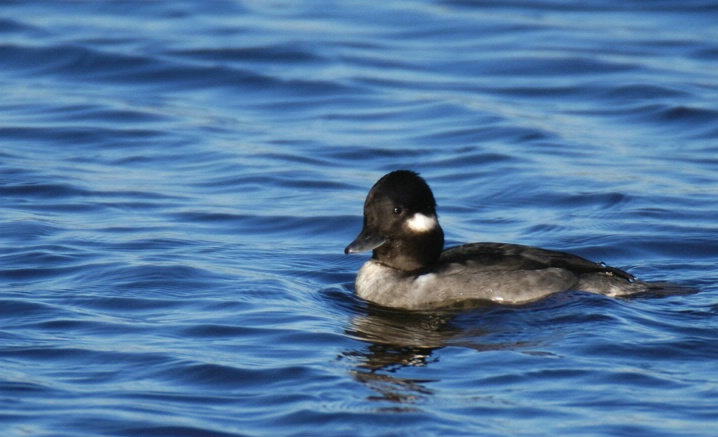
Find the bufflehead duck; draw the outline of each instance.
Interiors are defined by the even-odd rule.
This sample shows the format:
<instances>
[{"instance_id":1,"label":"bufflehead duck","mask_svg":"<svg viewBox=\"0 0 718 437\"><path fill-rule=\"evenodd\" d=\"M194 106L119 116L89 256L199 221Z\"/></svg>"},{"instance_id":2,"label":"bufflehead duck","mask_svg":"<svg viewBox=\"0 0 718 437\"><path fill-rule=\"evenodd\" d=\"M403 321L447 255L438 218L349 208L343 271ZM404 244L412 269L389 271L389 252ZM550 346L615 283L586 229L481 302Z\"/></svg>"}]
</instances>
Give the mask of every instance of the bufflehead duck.
<instances>
[{"instance_id":1,"label":"bufflehead duck","mask_svg":"<svg viewBox=\"0 0 718 437\"><path fill-rule=\"evenodd\" d=\"M628 295L650 290L650 284L636 280L634 276L622 270L567 253L514 244L494 243L477 243L461 245L444 250L444 234L437 218L435 199L429 186L416 172L399 170L384 175L372 188L365 201L363 228L355 240L346 247L345 254L373 251L373 257L363 265L356 278L356 293L365 300L387 307L410 309L428 309L452 306L476 300L486 300L514 304L532 301L554 293L570 290L577 290L614 296Z\"/></svg>"}]
</instances>

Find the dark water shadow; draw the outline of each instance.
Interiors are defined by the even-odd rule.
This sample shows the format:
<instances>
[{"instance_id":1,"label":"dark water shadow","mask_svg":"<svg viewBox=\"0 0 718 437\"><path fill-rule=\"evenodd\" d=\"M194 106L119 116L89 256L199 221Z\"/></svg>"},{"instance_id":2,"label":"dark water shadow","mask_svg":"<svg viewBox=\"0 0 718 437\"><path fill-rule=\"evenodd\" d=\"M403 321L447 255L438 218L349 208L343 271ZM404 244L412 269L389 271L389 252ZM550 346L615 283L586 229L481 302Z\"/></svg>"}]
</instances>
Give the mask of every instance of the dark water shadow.
<instances>
[{"instance_id":1,"label":"dark water shadow","mask_svg":"<svg viewBox=\"0 0 718 437\"><path fill-rule=\"evenodd\" d=\"M482 351L523 349L530 345L525 341L516 340L511 336L499 335L501 342L494 334L508 328L502 321L510 321L510 313L516 312L520 307L508 307L489 302L472 302L468 308L442 310L429 312L392 310L368 304L365 312L354 316L345 332L349 336L363 342L366 347L343 351L338 358L352 363L351 375L357 381L362 383L375 393L368 400L407 404L397 408L402 411L415 409L413 406L434 394L429 385L439 379L406 377L398 375L409 368L428 367L438 362L436 351L448 346L454 346ZM476 323L477 319L491 319L490 323ZM495 331L485 326L497 327Z\"/></svg>"}]
</instances>

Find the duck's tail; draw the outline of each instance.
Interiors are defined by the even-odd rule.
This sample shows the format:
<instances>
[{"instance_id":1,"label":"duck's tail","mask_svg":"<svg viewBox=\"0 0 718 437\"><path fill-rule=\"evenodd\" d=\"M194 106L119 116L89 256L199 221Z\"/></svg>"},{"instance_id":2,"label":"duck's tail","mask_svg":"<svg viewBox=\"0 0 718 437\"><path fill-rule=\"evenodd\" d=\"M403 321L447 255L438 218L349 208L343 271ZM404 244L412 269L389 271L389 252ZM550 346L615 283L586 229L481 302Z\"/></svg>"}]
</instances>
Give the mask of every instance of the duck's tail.
<instances>
[{"instance_id":1,"label":"duck's tail","mask_svg":"<svg viewBox=\"0 0 718 437\"><path fill-rule=\"evenodd\" d=\"M700 291L694 288L668 282L646 282L638 280L629 280L624 277L614 275L609 272L602 272L600 273L591 273L582 275L576 288L579 290L606 295L614 297L641 295L646 295L659 297L676 295L693 294Z\"/></svg>"}]
</instances>

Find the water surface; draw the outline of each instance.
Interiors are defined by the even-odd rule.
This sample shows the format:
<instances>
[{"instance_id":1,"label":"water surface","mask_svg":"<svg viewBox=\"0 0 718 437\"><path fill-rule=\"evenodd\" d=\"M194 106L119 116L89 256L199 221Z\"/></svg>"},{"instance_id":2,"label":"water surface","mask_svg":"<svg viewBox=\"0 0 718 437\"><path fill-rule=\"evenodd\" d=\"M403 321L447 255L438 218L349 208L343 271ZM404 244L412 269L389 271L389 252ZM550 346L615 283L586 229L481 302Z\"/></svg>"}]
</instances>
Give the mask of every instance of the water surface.
<instances>
[{"instance_id":1,"label":"water surface","mask_svg":"<svg viewBox=\"0 0 718 437\"><path fill-rule=\"evenodd\" d=\"M486 1L349 2L333 5L312 2L186 1L170 2L5 2L0 8L0 406L0 429L4 436L71 436L452 435L711 436L716 426L718 313L716 214L718 202L718 8L713 2L668 0L652 2ZM672 281L698 290L698 294L618 299L572 291L519 307L488 305L456 313L407 313L371 307L353 295L353 279L366 256L343 256L342 249L360 231L363 197L379 176L398 167L419 170L434 189L448 243L502 241L560 249L623 268L647 281Z\"/></svg>"}]
</instances>

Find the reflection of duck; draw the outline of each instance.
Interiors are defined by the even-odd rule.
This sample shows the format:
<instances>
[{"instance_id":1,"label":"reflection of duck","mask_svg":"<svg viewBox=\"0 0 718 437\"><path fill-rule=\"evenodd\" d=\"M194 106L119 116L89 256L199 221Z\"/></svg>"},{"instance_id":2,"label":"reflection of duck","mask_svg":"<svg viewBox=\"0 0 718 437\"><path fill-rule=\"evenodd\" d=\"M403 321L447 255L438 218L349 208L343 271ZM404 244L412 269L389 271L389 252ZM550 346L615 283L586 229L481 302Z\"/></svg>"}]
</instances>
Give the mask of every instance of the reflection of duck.
<instances>
[{"instance_id":1,"label":"reflection of duck","mask_svg":"<svg viewBox=\"0 0 718 437\"><path fill-rule=\"evenodd\" d=\"M368 398L375 401L388 401L405 404L414 404L433 394L430 385L437 380L431 379L404 378L397 375L405 367L429 367L439 359L433 353L448 345L456 345L481 351L525 348L529 345L525 342L481 342L482 337L491 333L481 328L466 328L453 325L454 318L465 313L444 311L431 313L410 311L399 311L370 305L367 314L354 316L347 334L366 343L366 347L359 350L349 350L342 353L341 358L353 364L351 372L354 378L378 394ZM485 308L474 309L475 316L481 318L487 313ZM502 307L489 303L488 311Z\"/></svg>"},{"instance_id":2,"label":"reflection of duck","mask_svg":"<svg viewBox=\"0 0 718 437\"><path fill-rule=\"evenodd\" d=\"M427 380L421 380L409 378L401 378L395 375L377 373L362 371L354 371L353 374L356 380L364 384L379 395L367 397L370 401L388 401L403 404L414 404L433 394L433 391L427 388L426 384L433 381Z\"/></svg>"},{"instance_id":3,"label":"reflection of duck","mask_svg":"<svg viewBox=\"0 0 718 437\"><path fill-rule=\"evenodd\" d=\"M434 362L432 355L435 348L443 347L448 339L458 332L449 326L449 317L435 314L391 311L370 306L368 314L357 316L353 319L351 328L347 330L347 334L368 344L366 349L346 351L342 354L343 358L355 364L351 373L355 379L378 394L367 399L374 401L386 401L403 404L414 404L434 393L425 385L432 380L399 377L395 373L405 367L424 367Z\"/></svg>"},{"instance_id":4,"label":"reflection of duck","mask_svg":"<svg viewBox=\"0 0 718 437\"><path fill-rule=\"evenodd\" d=\"M451 248L443 252L444 236L437 219L435 198L427 183L415 172L400 170L385 175L370 190L364 206L364 226L358 237L345 249L346 254L373 250L373 256L360 270L356 279L356 292L360 297L383 306L408 309L427 309L447 306L474 300L491 300L496 302L517 303L532 301L553 293L574 289L613 296L627 295L653 290L655 286L637 280L627 272L566 253L513 244L491 243L474 243Z\"/></svg>"},{"instance_id":5,"label":"reflection of duck","mask_svg":"<svg viewBox=\"0 0 718 437\"><path fill-rule=\"evenodd\" d=\"M348 331L349 335L360 340L369 342L375 345L380 345L403 349L411 348L424 349L431 349L445 346L448 340L460 332L450 324L451 314L447 312L443 313L431 313L399 311L370 306L368 314L355 317L352 321L352 329Z\"/></svg>"}]
</instances>

